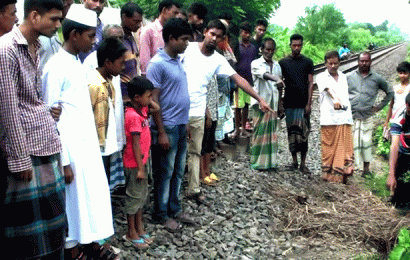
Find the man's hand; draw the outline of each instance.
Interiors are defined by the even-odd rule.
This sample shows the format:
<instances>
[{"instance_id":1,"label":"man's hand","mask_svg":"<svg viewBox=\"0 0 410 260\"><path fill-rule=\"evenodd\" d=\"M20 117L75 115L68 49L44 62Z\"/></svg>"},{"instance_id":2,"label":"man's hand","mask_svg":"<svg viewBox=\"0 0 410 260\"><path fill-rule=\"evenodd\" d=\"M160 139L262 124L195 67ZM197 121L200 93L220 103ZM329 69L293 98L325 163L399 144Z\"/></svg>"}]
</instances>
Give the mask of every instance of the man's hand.
<instances>
[{"instance_id":1,"label":"man's hand","mask_svg":"<svg viewBox=\"0 0 410 260\"><path fill-rule=\"evenodd\" d=\"M52 117L56 122L58 122L62 112L62 108L60 103L58 106L54 106L49 109L51 110L49 110Z\"/></svg>"},{"instance_id":2,"label":"man's hand","mask_svg":"<svg viewBox=\"0 0 410 260\"><path fill-rule=\"evenodd\" d=\"M66 165L68 166L64 166L64 172L65 182L66 184L70 184L74 179L74 174L70 165Z\"/></svg>"},{"instance_id":3,"label":"man's hand","mask_svg":"<svg viewBox=\"0 0 410 260\"><path fill-rule=\"evenodd\" d=\"M212 119L210 117L206 117L205 121L205 125L206 129L210 129L212 126Z\"/></svg>"},{"instance_id":4,"label":"man's hand","mask_svg":"<svg viewBox=\"0 0 410 260\"><path fill-rule=\"evenodd\" d=\"M338 99L334 101L334 109L336 110L340 110L342 107L341 103L339 99Z\"/></svg>"},{"instance_id":5,"label":"man's hand","mask_svg":"<svg viewBox=\"0 0 410 260\"><path fill-rule=\"evenodd\" d=\"M266 112L274 112L272 108L262 99L259 102L259 107L261 110L261 111L265 113Z\"/></svg>"},{"instance_id":6,"label":"man's hand","mask_svg":"<svg viewBox=\"0 0 410 260\"><path fill-rule=\"evenodd\" d=\"M137 173L136 177L137 181L139 179L145 179L145 170L143 169L139 169Z\"/></svg>"},{"instance_id":7,"label":"man's hand","mask_svg":"<svg viewBox=\"0 0 410 260\"><path fill-rule=\"evenodd\" d=\"M386 185L387 187L390 191L391 195L393 195L397 186L397 184L395 176L393 174L389 174L389 175L386 181Z\"/></svg>"},{"instance_id":8,"label":"man's hand","mask_svg":"<svg viewBox=\"0 0 410 260\"><path fill-rule=\"evenodd\" d=\"M163 148L161 149L168 150L170 148L170 144L168 136L165 132L163 133L159 133L158 138L158 144Z\"/></svg>"},{"instance_id":9,"label":"man's hand","mask_svg":"<svg viewBox=\"0 0 410 260\"><path fill-rule=\"evenodd\" d=\"M32 180L33 176L33 174L32 169L28 169L30 170L20 171L22 172L16 172L15 175L14 174L16 180L19 181L26 182L30 182Z\"/></svg>"}]
</instances>

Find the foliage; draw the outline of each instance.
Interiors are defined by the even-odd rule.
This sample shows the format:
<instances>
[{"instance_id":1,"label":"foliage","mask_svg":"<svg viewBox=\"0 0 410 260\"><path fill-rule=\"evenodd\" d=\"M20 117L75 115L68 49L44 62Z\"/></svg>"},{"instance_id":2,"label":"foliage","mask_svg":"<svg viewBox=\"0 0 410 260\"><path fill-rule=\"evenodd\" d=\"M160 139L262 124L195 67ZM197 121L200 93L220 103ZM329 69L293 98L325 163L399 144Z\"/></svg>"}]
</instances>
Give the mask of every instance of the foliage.
<instances>
[{"instance_id":1,"label":"foliage","mask_svg":"<svg viewBox=\"0 0 410 260\"><path fill-rule=\"evenodd\" d=\"M202 2L208 9L208 20L216 19L223 13L230 13L233 18L233 23L239 24L242 21L246 20L252 23L259 19L263 18L268 20L271 16L280 6L280 0L273 0L269 1L259 0L248 1L244 0L188 0L185 1L181 0L175 0L183 5L183 8L187 8L192 2ZM134 0L144 11L145 15L148 19L152 19L158 15L158 4L161 0ZM109 4L113 7L120 7L130 0L108 0Z\"/></svg>"},{"instance_id":2,"label":"foliage","mask_svg":"<svg viewBox=\"0 0 410 260\"><path fill-rule=\"evenodd\" d=\"M388 166L386 166L382 173L379 174L369 175L364 179L364 184L372 193L373 194L382 198L387 198L390 196L390 192L386 187L386 182L388 175Z\"/></svg>"},{"instance_id":3,"label":"foliage","mask_svg":"<svg viewBox=\"0 0 410 260\"><path fill-rule=\"evenodd\" d=\"M398 238L398 242L390 253L389 258L389 260L405 260L410 259L410 234L408 228L402 228L399 232Z\"/></svg>"},{"instance_id":4,"label":"foliage","mask_svg":"<svg viewBox=\"0 0 410 260\"><path fill-rule=\"evenodd\" d=\"M339 37L341 30L346 27L346 23L342 12L336 8L335 4L333 3L331 4L326 4L320 7L316 5L310 7L306 7L305 10L306 16L302 17L298 17L298 21L294 29L295 33L299 33L304 35L305 39L314 45L321 44L342 44L342 43Z\"/></svg>"}]
</instances>

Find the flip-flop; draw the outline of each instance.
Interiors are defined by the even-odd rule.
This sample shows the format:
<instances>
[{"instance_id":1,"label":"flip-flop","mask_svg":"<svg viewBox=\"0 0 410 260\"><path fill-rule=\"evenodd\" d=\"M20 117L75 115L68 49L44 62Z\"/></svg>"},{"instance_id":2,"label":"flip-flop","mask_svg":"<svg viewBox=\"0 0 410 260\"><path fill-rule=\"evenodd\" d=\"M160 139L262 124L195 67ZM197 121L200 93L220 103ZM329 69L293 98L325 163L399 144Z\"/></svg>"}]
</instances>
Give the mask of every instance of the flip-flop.
<instances>
[{"instance_id":1,"label":"flip-flop","mask_svg":"<svg viewBox=\"0 0 410 260\"><path fill-rule=\"evenodd\" d=\"M153 243L153 238L152 240L151 236L147 233L143 235L139 235L141 239L142 238L145 242L145 243L149 245Z\"/></svg>"},{"instance_id":2,"label":"flip-flop","mask_svg":"<svg viewBox=\"0 0 410 260\"><path fill-rule=\"evenodd\" d=\"M204 184L205 184L209 186L216 186L216 184L213 179L210 178L210 176L208 176L206 177L200 181Z\"/></svg>"},{"instance_id":3,"label":"flip-flop","mask_svg":"<svg viewBox=\"0 0 410 260\"><path fill-rule=\"evenodd\" d=\"M144 239L140 238L141 239L129 240L126 236L125 234L123 237L124 240L129 242L132 243L132 244L136 249L143 250L148 248L149 246L145 241Z\"/></svg>"},{"instance_id":4,"label":"flip-flop","mask_svg":"<svg viewBox=\"0 0 410 260\"><path fill-rule=\"evenodd\" d=\"M210 179L215 181L219 181L219 178L213 173L212 172L209 176Z\"/></svg>"}]
</instances>

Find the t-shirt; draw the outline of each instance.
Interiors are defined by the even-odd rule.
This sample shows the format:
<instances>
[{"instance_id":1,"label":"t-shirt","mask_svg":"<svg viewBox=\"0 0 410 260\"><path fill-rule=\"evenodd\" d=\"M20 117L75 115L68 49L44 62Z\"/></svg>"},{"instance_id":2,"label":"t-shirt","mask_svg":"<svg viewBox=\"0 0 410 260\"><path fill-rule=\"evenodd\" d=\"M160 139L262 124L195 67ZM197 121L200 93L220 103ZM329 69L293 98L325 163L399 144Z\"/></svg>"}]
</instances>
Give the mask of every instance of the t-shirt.
<instances>
[{"instance_id":1,"label":"t-shirt","mask_svg":"<svg viewBox=\"0 0 410 260\"><path fill-rule=\"evenodd\" d=\"M165 126L174 126L188 123L190 103L190 98L188 90L188 85L187 76L181 62L181 57L173 58L166 54L163 49L159 49L156 55L151 60L147 69L147 77L159 91L159 104L161 108L161 113L162 121Z\"/></svg>"},{"instance_id":2,"label":"t-shirt","mask_svg":"<svg viewBox=\"0 0 410 260\"><path fill-rule=\"evenodd\" d=\"M139 114L133 107L128 107L125 112L125 124L126 142L126 146L124 151L123 160L125 168L137 168L138 166L135 156L133 145L133 135L140 134L140 147L143 158L142 162L145 165L148 159L151 143L151 135L149 126L148 113L148 107L144 107L141 111L142 114Z\"/></svg>"},{"instance_id":3,"label":"t-shirt","mask_svg":"<svg viewBox=\"0 0 410 260\"><path fill-rule=\"evenodd\" d=\"M408 132L403 129L403 125L405 124L406 118L406 112L404 111L402 111L399 116L400 120L399 119L396 123L392 123L391 126L391 134L392 136L397 135L402 135L404 136L400 136L400 142L399 153L410 155L410 148L407 148L410 142L409 141ZM406 148L403 144L404 141L407 145L407 147Z\"/></svg>"},{"instance_id":4,"label":"t-shirt","mask_svg":"<svg viewBox=\"0 0 410 260\"><path fill-rule=\"evenodd\" d=\"M244 78L252 85L253 85L253 81L251 69L251 64L253 60L257 57L257 50L255 46L251 43L247 45L241 42L239 45L239 56L237 66L237 73Z\"/></svg>"},{"instance_id":5,"label":"t-shirt","mask_svg":"<svg viewBox=\"0 0 410 260\"><path fill-rule=\"evenodd\" d=\"M345 124L352 125L353 121L350 102L349 101L348 88L346 75L339 71L338 82L329 74L328 70L326 70L318 75L317 74L316 81L318 87L320 95L320 125L324 126L331 125L343 125ZM329 94L325 89L331 89L336 95L339 99L342 105L348 108L345 110L334 110L334 104Z\"/></svg>"},{"instance_id":6,"label":"t-shirt","mask_svg":"<svg viewBox=\"0 0 410 260\"><path fill-rule=\"evenodd\" d=\"M230 77L236 73L225 58L220 54L215 51L212 55L206 56L202 53L199 47L199 43L190 42L184 54L183 63L188 79L188 88L190 99L190 107L189 116L197 116L204 117L206 109L206 102L207 86L211 79L215 74L224 78Z\"/></svg>"},{"instance_id":7,"label":"t-shirt","mask_svg":"<svg viewBox=\"0 0 410 260\"><path fill-rule=\"evenodd\" d=\"M409 95L410 89L410 84L407 85L402 93L398 93L402 87L401 88L401 84L398 84L393 87L394 91L394 103L392 111L392 116L390 120L391 123L398 123L400 120L398 116L401 112L405 110L406 107L405 102L405 100L408 93Z\"/></svg>"},{"instance_id":8,"label":"t-shirt","mask_svg":"<svg viewBox=\"0 0 410 260\"><path fill-rule=\"evenodd\" d=\"M282 71L282 73L286 87L285 89L284 104L284 108L303 108L307 105L308 99L308 93L309 83L308 79L309 74L313 74L313 64L312 60L302 55L298 56L300 57L294 58L291 56L286 57L279 61Z\"/></svg>"}]
</instances>

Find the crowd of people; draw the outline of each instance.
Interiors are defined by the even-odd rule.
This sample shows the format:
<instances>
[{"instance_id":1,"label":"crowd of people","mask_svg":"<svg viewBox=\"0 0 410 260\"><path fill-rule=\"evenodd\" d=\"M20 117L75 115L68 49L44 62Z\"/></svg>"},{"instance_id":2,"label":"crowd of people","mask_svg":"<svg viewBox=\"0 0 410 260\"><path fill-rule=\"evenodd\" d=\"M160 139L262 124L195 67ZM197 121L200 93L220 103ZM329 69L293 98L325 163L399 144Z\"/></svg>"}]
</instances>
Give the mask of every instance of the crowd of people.
<instances>
[{"instance_id":1,"label":"crowd of people","mask_svg":"<svg viewBox=\"0 0 410 260\"><path fill-rule=\"evenodd\" d=\"M211 156L219 151L218 142L236 143L241 136L251 138L250 165L253 169L274 171L278 169L278 129L282 118L286 121L289 149L292 156L291 169L310 175L306 162L314 85L313 61L302 54L303 36L295 33L289 39L290 55L278 61L272 59L277 47L274 39L265 36L268 22L260 18L253 27L247 20L239 25L239 39L232 32L232 16L226 13L204 25L209 10L203 4L193 3L184 11L180 4L171 0L161 1L158 6L158 17L142 27L144 11L135 3L129 1L120 8L120 24L105 24L100 18L106 0L84 0L84 4L73 6L73 0L24 0L24 20L18 21L16 17L16 0L4 0L0 5L0 118L1 170L3 174L3 201L5 244L11 259L119 259L117 250L107 242L114 232L110 194L118 187L125 186L125 208L128 229L122 238L138 249L147 249L154 240L145 230L142 215L149 191L149 178L153 181L153 199L152 220L163 225L168 232L178 232L187 224L196 224L196 220L185 212L180 201L183 178L186 174L188 182L184 198L209 207L208 201L200 185L215 185L220 180L212 171ZM337 50L325 54L326 71L318 75L316 81L320 94L320 121L322 136L322 178L326 181L347 184L354 171L360 169L363 175L371 175L373 115L391 101L386 126L390 123L392 141L389 178L387 184L395 194L393 201L400 205L407 205L406 183L402 177L408 170L410 111L409 79L410 65L405 61L397 67L401 83L393 88L379 75L371 70L371 54L365 51L359 55L357 70L346 76L338 70L341 58ZM380 89L386 94L377 105L375 100Z\"/></svg>"}]
</instances>

